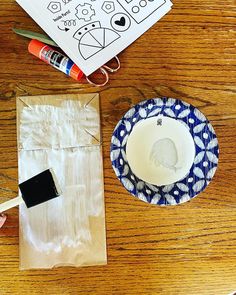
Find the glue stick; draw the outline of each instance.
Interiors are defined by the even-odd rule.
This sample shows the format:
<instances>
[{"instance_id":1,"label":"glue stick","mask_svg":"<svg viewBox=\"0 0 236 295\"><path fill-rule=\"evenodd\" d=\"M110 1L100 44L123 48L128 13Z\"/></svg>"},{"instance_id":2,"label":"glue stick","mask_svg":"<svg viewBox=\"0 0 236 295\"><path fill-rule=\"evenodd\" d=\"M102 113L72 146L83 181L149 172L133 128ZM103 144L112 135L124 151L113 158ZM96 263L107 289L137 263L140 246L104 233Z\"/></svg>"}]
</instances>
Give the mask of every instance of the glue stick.
<instances>
[{"instance_id":1,"label":"glue stick","mask_svg":"<svg viewBox=\"0 0 236 295\"><path fill-rule=\"evenodd\" d=\"M31 40L28 47L28 51L35 56L42 60L48 64L52 65L53 67L57 69L76 80L80 80L82 78L84 74L83 73L73 61L59 52L53 49L47 45L37 40Z\"/></svg>"}]
</instances>

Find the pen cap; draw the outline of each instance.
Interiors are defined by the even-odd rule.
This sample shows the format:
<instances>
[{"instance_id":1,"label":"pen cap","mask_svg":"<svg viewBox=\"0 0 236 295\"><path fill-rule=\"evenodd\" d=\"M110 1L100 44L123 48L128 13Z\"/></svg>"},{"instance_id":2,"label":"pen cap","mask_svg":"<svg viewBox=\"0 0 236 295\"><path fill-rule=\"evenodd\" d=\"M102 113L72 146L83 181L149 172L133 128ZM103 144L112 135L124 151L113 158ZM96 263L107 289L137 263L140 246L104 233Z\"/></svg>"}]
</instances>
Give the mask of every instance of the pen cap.
<instances>
[{"instance_id":1,"label":"pen cap","mask_svg":"<svg viewBox=\"0 0 236 295\"><path fill-rule=\"evenodd\" d=\"M41 58L40 54L42 50L46 45L41 42L37 40L33 40L35 39L31 40L28 46L28 51L35 56L39 58Z\"/></svg>"}]
</instances>

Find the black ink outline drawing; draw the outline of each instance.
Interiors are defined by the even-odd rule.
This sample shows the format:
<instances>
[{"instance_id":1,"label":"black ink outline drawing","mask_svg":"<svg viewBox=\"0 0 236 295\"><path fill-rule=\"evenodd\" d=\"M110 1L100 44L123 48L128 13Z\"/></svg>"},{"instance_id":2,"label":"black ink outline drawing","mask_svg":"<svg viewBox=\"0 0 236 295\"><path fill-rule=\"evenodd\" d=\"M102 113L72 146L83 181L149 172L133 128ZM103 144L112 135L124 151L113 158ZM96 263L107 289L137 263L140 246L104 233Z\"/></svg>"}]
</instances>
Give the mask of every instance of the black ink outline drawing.
<instances>
[{"instance_id":1,"label":"black ink outline drawing","mask_svg":"<svg viewBox=\"0 0 236 295\"><path fill-rule=\"evenodd\" d=\"M92 17L95 16L95 11L92 7L92 4L88 3L83 3L85 4L80 4L75 8L77 12L76 11L75 15L79 20L83 20L87 22L92 20ZM87 11L87 14L84 14L83 11Z\"/></svg>"},{"instance_id":2,"label":"black ink outline drawing","mask_svg":"<svg viewBox=\"0 0 236 295\"><path fill-rule=\"evenodd\" d=\"M65 5L71 2L73 0L62 0L62 1Z\"/></svg>"},{"instance_id":3,"label":"black ink outline drawing","mask_svg":"<svg viewBox=\"0 0 236 295\"><path fill-rule=\"evenodd\" d=\"M162 0L163 2L163 3L150 12L148 14L145 18L143 18L140 20L138 16L140 15L138 11L137 13L132 12L132 8L135 6L137 6L142 12L142 9L145 9L145 7L142 7L138 4L142 1L138 0L130 0L130 2L129 2L126 0L117 0L117 1L128 14L139 24L145 20L152 14L157 10L162 7L162 6L166 4L166 0ZM147 0L142 0L145 1L147 2L148 9L149 8L151 7L149 6L157 3L154 1L151 2ZM132 3L136 2L135 3L135 4ZM149 11L149 10L150 9L146 10Z\"/></svg>"},{"instance_id":4,"label":"black ink outline drawing","mask_svg":"<svg viewBox=\"0 0 236 295\"><path fill-rule=\"evenodd\" d=\"M82 27L78 30L76 32L72 37L79 41L78 47L80 53L82 57L86 60L90 58L109 46L114 42L120 38L120 36L117 32L113 30L108 28L102 27L100 21L96 21ZM91 39L89 40L84 40L86 39ZM90 42L91 41L90 45L88 42ZM107 39L108 37L109 35L109 39Z\"/></svg>"},{"instance_id":5,"label":"black ink outline drawing","mask_svg":"<svg viewBox=\"0 0 236 295\"><path fill-rule=\"evenodd\" d=\"M111 21L111 27L115 30L119 32L123 32L127 31L130 27L131 25L131 21L128 15L124 13L118 13L114 15L113 14L113 18L112 16L110 23ZM123 25L124 24L119 24L123 19L125 20L125 24ZM129 22L128 26L126 26L126 22Z\"/></svg>"},{"instance_id":6,"label":"black ink outline drawing","mask_svg":"<svg viewBox=\"0 0 236 295\"><path fill-rule=\"evenodd\" d=\"M57 26L59 30L64 31L66 32L70 30L69 28L65 27L66 28L61 28L58 26Z\"/></svg>"},{"instance_id":7,"label":"black ink outline drawing","mask_svg":"<svg viewBox=\"0 0 236 295\"><path fill-rule=\"evenodd\" d=\"M47 7L47 9L51 12L55 14L56 13L60 12L61 10L61 3L57 1L51 1Z\"/></svg>"},{"instance_id":8,"label":"black ink outline drawing","mask_svg":"<svg viewBox=\"0 0 236 295\"><path fill-rule=\"evenodd\" d=\"M104 2L101 8L105 13L109 14L115 11L115 5L113 1L104 1ZM110 8L107 8L107 6L110 6Z\"/></svg>"},{"instance_id":9,"label":"black ink outline drawing","mask_svg":"<svg viewBox=\"0 0 236 295\"><path fill-rule=\"evenodd\" d=\"M62 20L61 23L62 21L65 27L69 27L76 26L76 19L69 19L67 20Z\"/></svg>"}]
</instances>

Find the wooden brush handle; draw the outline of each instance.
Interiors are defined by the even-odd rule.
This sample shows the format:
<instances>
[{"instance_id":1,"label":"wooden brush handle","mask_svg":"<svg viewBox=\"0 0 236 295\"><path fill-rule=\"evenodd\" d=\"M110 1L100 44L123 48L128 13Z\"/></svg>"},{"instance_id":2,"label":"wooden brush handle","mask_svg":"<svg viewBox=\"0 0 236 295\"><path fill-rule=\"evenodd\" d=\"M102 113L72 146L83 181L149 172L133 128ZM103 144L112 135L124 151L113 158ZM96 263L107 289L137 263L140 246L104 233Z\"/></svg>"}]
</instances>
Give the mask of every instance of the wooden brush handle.
<instances>
[{"instance_id":1,"label":"wooden brush handle","mask_svg":"<svg viewBox=\"0 0 236 295\"><path fill-rule=\"evenodd\" d=\"M15 198L10 200L4 203L0 204L0 213L6 211L23 203L24 202L22 198L23 197L17 197Z\"/></svg>"}]
</instances>

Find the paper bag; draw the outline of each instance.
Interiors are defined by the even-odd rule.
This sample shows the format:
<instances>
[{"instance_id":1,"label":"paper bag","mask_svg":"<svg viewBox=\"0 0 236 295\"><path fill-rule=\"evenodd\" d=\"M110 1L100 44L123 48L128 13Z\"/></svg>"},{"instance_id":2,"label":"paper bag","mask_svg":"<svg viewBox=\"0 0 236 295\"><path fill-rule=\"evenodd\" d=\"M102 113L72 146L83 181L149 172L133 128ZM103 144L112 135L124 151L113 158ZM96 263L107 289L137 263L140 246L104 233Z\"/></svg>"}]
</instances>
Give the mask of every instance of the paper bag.
<instances>
[{"instance_id":1,"label":"paper bag","mask_svg":"<svg viewBox=\"0 0 236 295\"><path fill-rule=\"evenodd\" d=\"M99 94L87 94L85 95L66 95L26 97L18 97L17 102L17 125L18 147L19 177L19 184L44 170L52 168L57 178L62 193L60 197L29 209L24 204L20 206L20 269L41 268L50 268L60 266L82 266L106 264L107 260L106 251L105 220L103 179L102 152L100 131Z\"/></svg>"}]
</instances>

